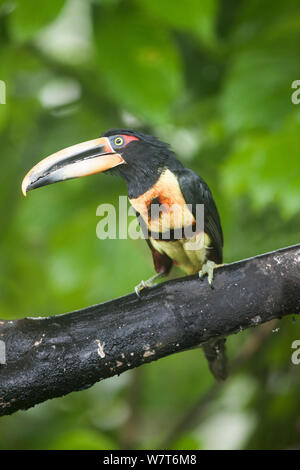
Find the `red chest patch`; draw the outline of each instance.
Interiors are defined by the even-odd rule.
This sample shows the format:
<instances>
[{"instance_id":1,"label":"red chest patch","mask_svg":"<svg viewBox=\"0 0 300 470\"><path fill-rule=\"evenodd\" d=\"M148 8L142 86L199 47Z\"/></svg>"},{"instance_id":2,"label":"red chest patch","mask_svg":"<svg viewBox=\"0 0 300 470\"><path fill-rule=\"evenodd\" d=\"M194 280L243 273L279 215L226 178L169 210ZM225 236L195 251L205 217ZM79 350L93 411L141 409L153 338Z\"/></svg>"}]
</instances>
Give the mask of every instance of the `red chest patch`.
<instances>
[{"instance_id":1,"label":"red chest patch","mask_svg":"<svg viewBox=\"0 0 300 470\"><path fill-rule=\"evenodd\" d=\"M160 232L174 228L178 228L187 225L192 225L194 222L194 217L187 207L178 182L176 177L170 170L166 170L161 175L156 184L145 193L137 198L130 201L135 210L140 214L150 230Z\"/></svg>"}]
</instances>

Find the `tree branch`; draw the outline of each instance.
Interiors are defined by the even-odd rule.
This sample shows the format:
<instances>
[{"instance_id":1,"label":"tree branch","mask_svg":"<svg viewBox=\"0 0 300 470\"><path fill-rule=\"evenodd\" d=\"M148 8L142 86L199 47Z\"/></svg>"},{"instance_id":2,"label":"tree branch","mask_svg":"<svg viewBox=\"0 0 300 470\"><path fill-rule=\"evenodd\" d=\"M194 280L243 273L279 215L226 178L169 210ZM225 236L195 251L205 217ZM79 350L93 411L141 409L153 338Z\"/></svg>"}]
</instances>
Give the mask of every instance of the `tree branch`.
<instances>
[{"instance_id":1,"label":"tree branch","mask_svg":"<svg viewBox=\"0 0 300 470\"><path fill-rule=\"evenodd\" d=\"M197 276L190 276L163 283L151 289L143 290L141 300L134 293L112 301L63 315L41 318L28 318L12 321L0 321L0 340L6 343L6 364L0 364L0 415L10 414L20 409L27 409L50 398L58 397L74 391L87 388L98 381L168 355L194 347L216 336L226 336L282 316L300 312L300 244L270 253L227 265L215 271L214 289L210 288L206 280L201 282Z\"/></svg>"}]
</instances>

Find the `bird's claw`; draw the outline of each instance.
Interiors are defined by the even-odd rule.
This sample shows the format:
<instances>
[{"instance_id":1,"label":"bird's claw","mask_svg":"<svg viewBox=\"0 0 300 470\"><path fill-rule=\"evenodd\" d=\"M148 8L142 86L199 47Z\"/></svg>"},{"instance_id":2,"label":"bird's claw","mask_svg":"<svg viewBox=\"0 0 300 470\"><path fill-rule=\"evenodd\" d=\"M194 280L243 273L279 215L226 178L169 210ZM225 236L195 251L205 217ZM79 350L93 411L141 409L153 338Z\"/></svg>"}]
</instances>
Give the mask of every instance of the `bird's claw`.
<instances>
[{"instance_id":1,"label":"bird's claw","mask_svg":"<svg viewBox=\"0 0 300 470\"><path fill-rule=\"evenodd\" d=\"M146 282L143 279L134 289L136 294L138 298L141 298L140 292L145 288L148 287Z\"/></svg>"},{"instance_id":2,"label":"bird's claw","mask_svg":"<svg viewBox=\"0 0 300 470\"><path fill-rule=\"evenodd\" d=\"M138 298L141 298L140 292L144 289L153 287L155 285L155 281L160 278L165 274L163 273L159 273L146 280L147 281L142 280L134 289L136 294Z\"/></svg>"},{"instance_id":3,"label":"bird's claw","mask_svg":"<svg viewBox=\"0 0 300 470\"><path fill-rule=\"evenodd\" d=\"M224 266L221 264L219 265L212 261L208 260L202 267L202 269L198 272L200 278L203 278L207 273L208 278L208 282L211 287L212 288L213 288L213 284L214 270L219 267Z\"/></svg>"},{"instance_id":4,"label":"bird's claw","mask_svg":"<svg viewBox=\"0 0 300 470\"><path fill-rule=\"evenodd\" d=\"M153 287L154 283L149 280L146 281L142 280L135 288L135 292L138 297L141 298L140 292L144 289L147 288Z\"/></svg>"}]
</instances>

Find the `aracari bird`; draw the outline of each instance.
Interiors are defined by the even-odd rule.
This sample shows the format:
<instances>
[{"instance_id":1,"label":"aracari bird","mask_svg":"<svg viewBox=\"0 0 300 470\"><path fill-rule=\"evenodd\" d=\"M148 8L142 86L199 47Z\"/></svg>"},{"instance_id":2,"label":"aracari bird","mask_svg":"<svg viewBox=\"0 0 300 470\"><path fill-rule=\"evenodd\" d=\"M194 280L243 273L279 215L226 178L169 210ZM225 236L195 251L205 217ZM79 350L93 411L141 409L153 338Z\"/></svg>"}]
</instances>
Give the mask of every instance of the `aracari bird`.
<instances>
[{"instance_id":1,"label":"aracari bird","mask_svg":"<svg viewBox=\"0 0 300 470\"><path fill-rule=\"evenodd\" d=\"M111 129L99 138L69 147L46 158L36 165L24 178L22 188L24 194L33 189L61 181L103 172L115 172L127 182L129 200L136 212L143 230L148 232L149 236L145 237L152 253L156 275L146 281L142 281L135 289L138 296L144 287L151 287L156 279L168 274L174 262L187 274L199 273L200 277L208 273L208 283L212 283L214 268L222 263L223 236L219 215L211 192L205 181L197 174L180 163L168 144L161 142L155 137L131 130L123 129ZM225 379L227 372L227 362L225 350L225 339L220 338L201 344L212 371L216 379ZM195 227L196 221L196 207L199 203L204 205L204 230L198 231L196 227L192 233L192 239L197 240L201 238L202 242L197 249L188 249L191 237L186 237L181 233L181 238L175 235L182 225ZM152 207L157 204L164 209L152 216ZM178 216L178 208L182 210L182 214ZM163 236L168 230L168 236Z\"/></svg>"}]
</instances>

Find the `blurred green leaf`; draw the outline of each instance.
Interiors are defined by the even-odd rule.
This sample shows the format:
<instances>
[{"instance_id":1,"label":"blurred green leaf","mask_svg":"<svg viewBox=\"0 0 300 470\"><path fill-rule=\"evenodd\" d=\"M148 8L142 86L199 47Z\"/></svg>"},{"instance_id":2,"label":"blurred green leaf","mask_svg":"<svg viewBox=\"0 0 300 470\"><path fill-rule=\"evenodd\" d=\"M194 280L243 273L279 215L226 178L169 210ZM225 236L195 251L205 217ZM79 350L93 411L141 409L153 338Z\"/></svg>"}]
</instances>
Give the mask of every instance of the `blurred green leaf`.
<instances>
[{"instance_id":1,"label":"blurred green leaf","mask_svg":"<svg viewBox=\"0 0 300 470\"><path fill-rule=\"evenodd\" d=\"M193 33L206 42L212 42L215 38L215 28L216 16L218 8L218 0L188 0L182 1L164 0L163 2L159 0L135 0L147 11L153 15L153 24L157 19L174 28L186 31Z\"/></svg>"},{"instance_id":2,"label":"blurred green leaf","mask_svg":"<svg viewBox=\"0 0 300 470\"><path fill-rule=\"evenodd\" d=\"M176 49L167 31L157 27L153 28L153 24L142 16L138 16L135 12L116 14L112 13L109 17L99 13L94 24L96 45L99 59L98 66L106 81L107 86L110 91L111 96L123 106L152 122L161 123L166 122L170 117L171 108L181 92L182 80L179 57Z\"/></svg>"},{"instance_id":3,"label":"blurred green leaf","mask_svg":"<svg viewBox=\"0 0 300 470\"><path fill-rule=\"evenodd\" d=\"M17 0L16 8L11 15L10 28L14 39L21 42L30 40L44 27L53 21L64 6L65 0L54 0L43 2L43 4L38 0Z\"/></svg>"},{"instance_id":4,"label":"blurred green leaf","mask_svg":"<svg viewBox=\"0 0 300 470\"><path fill-rule=\"evenodd\" d=\"M291 112L293 108L291 101L291 84L298 76L299 68L298 57L300 42L293 41L283 46L282 42L270 45L258 44L254 47L248 48L236 54L225 83L224 93L221 97L221 103L226 127L232 132L262 128L275 128L282 124L287 114Z\"/></svg>"},{"instance_id":5,"label":"blurred green leaf","mask_svg":"<svg viewBox=\"0 0 300 470\"><path fill-rule=\"evenodd\" d=\"M300 176L299 159L300 137L299 130L300 118L297 114L294 119L290 119L282 130L276 133L256 133L240 139L233 153L225 163L222 175L222 179L225 189L232 198L247 194L258 211L274 201L280 208L283 216L290 217L299 211L300 189Z\"/></svg>"},{"instance_id":6,"label":"blurred green leaf","mask_svg":"<svg viewBox=\"0 0 300 470\"><path fill-rule=\"evenodd\" d=\"M287 115L293 111L293 106L291 102L291 83L298 78L299 70L299 58L300 38L299 34L300 20L300 4L295 0L288 0L286 9L282 9L280 5L268 0L262 4L256 0L250 0L244 3L240 17L230 38L232 53L221 99L221 106L226 127L231 132L244 131L262 128L275 129L282 125Z\"/></svg>"},{"instance_id":7,"label":"blurred green leaf","mask_svg":"<svg viewBox=\"0 0 300 470\"><path fill-rule=\"evenodd\" d=\"M63 450L113 450L118 449L114 441L103 434L87 429L81 428L70 431L64 434L59 436L56 440L53 441L51 447L48 449Z\"/></svg>"},{"instance_id":8,"label":"blurred green leaf","mask_svg":"<svg viewBox=\"0 0 300 470\"><path fill-rule=\"evenodd\" d=\"M175 442L173 446L172 445L172 449L181 450L198 450L202 449L202 446L200 446L199 441L191 434L186 433L182 438Z\"/></svg>"},{"instance_id":9,"label":"blurred green leaf","mask_svg":"<svg viewBox=\"0 0 300 470\"><path fill-rule=\"evenodd\" d=\"M234 42L235 47L244 47L249 41L258 37L265 37L274 38L279 36L286 37L294 34L298 36L300 16L300 5L298 0L285 0L284 9L282 3L271 0L264 0L263 4L260 0L248 0L241 3L241 7L235 18L235 22L231 30L230 37Z\"/></svg>"}]
</instances>

